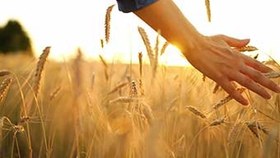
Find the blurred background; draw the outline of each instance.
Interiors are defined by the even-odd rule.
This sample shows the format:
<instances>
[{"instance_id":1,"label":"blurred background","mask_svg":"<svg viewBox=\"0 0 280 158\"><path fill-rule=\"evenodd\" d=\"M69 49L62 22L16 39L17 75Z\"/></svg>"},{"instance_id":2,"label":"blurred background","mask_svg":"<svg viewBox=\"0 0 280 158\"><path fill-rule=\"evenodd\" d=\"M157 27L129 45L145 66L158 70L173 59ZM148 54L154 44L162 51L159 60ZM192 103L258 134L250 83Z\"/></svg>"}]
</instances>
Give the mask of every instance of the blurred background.
<instances>
[{"instance_id":1,"label":"blurred background","mask_svg":"<svg viewBox=\"0 0 280 158\"><path fill-rule=\"evenodd\" d=\"M46 46L52 46L52 52L49 58L59 61L69 60L77 51L80 47L87 59L95 59L101 52L109 60L116 62L124 62L137 61L137 53L141 51L146 51L136 26L144 27L148 33L153 43L156 33L140 20L133 13L127 14L119 12L117 6L113 8L111 24L111 39L109 44L102 49L100 45L100 39L104 39L104 29L105 13L108 6L116 4L115 0L98 1L88 0L62 0L58 1L54 0L0 0L0 27L3 29L10 19L19 22L29 39L22 39L23 41L30 40L31 44L30 48L26 46L28 49L32 49L35 55L38 56ZM280 59L278 52L280 51L279 45L280 25L277 18L280 13L277 1L273 0L260 1L246 0L233 0L211 1L212 22L208 23L205 3L203 0L199 1L195 0L175 0L182 11L195 27L202 33L206 35L219 34L225 34L239 38L251 38L251 45L258 47L260 53L271 55L275 59ZM176 48L172 47L168 47L165 55L161 57L161 62L170 65L187 65L187 63ZM4 39L0 37L2 45Z\"/></svg>"}]
</instances>

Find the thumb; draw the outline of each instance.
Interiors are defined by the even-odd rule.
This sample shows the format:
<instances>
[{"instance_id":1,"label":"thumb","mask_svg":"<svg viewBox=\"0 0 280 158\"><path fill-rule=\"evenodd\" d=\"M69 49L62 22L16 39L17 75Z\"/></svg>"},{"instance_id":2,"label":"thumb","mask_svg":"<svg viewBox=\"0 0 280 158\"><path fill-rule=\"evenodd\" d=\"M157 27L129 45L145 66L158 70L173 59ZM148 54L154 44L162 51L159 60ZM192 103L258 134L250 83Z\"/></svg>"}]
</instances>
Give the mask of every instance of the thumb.
<instances>
[{"instance_id":1,"label":"thumb","mask_svg":"<svg viewBox=\"0 0 280 158\"><path fill-rule=\"evenodd\" d=\"M221 35L221 37L229 46L239 48L246 46L250 41L250 39L238 39L231 37L223 35Z\"/></svg>"}]
</instances>

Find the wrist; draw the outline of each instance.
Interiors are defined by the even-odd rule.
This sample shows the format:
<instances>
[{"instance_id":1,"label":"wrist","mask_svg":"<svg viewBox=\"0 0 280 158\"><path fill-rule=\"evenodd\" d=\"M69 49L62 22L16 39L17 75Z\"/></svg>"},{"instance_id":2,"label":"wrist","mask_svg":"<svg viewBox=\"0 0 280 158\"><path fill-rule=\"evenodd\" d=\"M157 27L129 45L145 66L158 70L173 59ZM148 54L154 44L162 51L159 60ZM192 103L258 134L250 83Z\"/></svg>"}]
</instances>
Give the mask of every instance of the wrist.
<instances>
[{"instance_id":1,"label":"wrist","mask_svg":"<svg viewBox=\"0 0 280 158\"><path fill-rule=\"evenodd\" d=\"M198 49L200 49L204 44L205 46L204 42L205 44L206 37L198 32L195 33L191 35L186 36L184 40L181 41L185 41L181 46L180 50L181 50L182 53L187 59L192 55L198 51Z\"/></svg>"}]
</instances>

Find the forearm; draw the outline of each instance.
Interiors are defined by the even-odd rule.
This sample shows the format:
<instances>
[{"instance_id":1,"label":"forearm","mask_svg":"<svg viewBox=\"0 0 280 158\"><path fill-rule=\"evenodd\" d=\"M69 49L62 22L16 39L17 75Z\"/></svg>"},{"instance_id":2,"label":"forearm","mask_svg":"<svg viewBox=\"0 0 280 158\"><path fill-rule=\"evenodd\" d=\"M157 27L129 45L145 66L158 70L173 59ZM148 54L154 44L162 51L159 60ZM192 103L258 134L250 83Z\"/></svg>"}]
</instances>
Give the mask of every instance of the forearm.
<instances>
[{"instance_id":1,"label":"forearm","mask_svg":"<svg viewBox=\"0 0 280 158\"><path fill-rule=\"evenodd\" d=\"M202 39L200 34L194 27L186 18L174 3L172 0L158 0L158 1L142 9L135 11L134 13L153 28L153 29L157 31L160 30L162 36L168 40L168 41L176 46L183 52L185 56L188 56L189 52L195 47L196 47L197 42Z\"/></svg>"}]
</instances>

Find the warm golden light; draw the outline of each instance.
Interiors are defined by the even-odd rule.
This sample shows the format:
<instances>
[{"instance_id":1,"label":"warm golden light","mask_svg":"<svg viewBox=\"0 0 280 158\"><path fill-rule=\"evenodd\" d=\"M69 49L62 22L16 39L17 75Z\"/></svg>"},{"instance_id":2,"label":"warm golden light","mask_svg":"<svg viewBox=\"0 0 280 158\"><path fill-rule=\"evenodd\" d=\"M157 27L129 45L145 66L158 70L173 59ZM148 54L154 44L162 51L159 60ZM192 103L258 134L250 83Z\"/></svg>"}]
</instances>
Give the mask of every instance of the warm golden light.
<instances>
[{"instance_id":1,"label":"warm golden light","mask_svg":"<svg viewBox=\"0 0 280 158\"><path fill-rule=\"evenodd\" d=\"M46 46L52 46L51 58L59 61L64 60L74 55L79 46L88 59L95 59L101 52L109 61L128 62L132 61L137 62L137 53L141 51L145 53L145 48L137 31L137 26L141 26L145 28L152 41L155 39L156 33L145 24L132 14L124 14L118 11L117 7L113 8L111 26L111 39L109 44L102 50L100 46L100 39L104 38L104 18L107 6L116 3L116 0L111 0L94 2L90 0L80 1L30 0L32 1L11 0L1 2L0 10L1 10L0 24L4 24L10 18L19 20L30 35L32 39L36 53L40 54L42 49ZM186 16L197 28L202 33L208 35L221 33L240 38L251 38L251 44L257 46L261 52L268 54L279 60L280 56L276 53L280 50L278 46L278 39L280 34L279 25L275 20L274 16L280 14L276 1L259 1L252 4L248 1L235 0L235 1L211 1L212 23L208 22L204 1L180 1L175 1ZM168 65L186 65L187 63L178 50L173 47L169 47L166 52L160 59L161 62Z\"/></svg>"}]
</instances>

